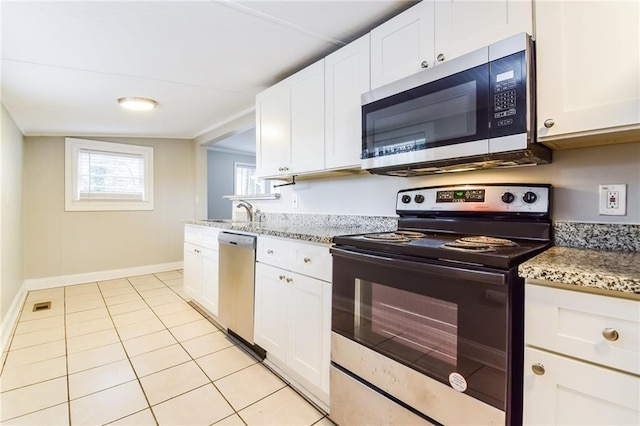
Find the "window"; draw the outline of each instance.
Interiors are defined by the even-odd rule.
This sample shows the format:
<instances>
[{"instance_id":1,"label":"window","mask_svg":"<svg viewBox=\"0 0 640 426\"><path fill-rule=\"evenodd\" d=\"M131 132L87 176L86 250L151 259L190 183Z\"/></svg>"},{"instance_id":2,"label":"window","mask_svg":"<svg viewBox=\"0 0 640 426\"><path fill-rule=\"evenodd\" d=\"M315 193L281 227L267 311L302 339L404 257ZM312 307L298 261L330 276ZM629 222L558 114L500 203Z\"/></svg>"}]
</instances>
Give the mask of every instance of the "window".
<instances>
[{"instance_id":1,"label":"window","mask_svg":"<svg viewBox=\"0 0 640 426\"><path fill-rule=\"evenodd\" d=\"M141 146L69 138L65 139L65 211L133 210L153 210L153 148Z\"/></svg>"},{"instance_id":2,"label":"window","mask_svg":"<svg viewBox=\"0 0 640 426\"><path fill-rule=\"evenodd\" d=\"M235 172L234 173L234 187L235 185L234 194L237 195L258 195L271 194L274 189L274 181L259 179L255 177L255 165L246 163L235 162L234 165Z\"/></svg>"}]
</instances>

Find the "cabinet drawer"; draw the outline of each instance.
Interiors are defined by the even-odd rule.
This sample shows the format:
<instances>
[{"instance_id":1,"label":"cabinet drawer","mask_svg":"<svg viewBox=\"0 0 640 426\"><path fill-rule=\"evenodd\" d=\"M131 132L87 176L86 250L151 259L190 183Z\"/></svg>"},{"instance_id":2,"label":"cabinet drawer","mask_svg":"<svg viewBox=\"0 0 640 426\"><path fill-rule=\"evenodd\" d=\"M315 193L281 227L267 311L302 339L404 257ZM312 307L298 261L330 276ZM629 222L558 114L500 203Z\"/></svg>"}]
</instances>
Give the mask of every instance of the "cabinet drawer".
<instances>
[{"instance_id":1,"label":"cabinet drawer","mask_svg":"<svg viewBox=\"0 0 640 426\"><path fill-rule=\"evenodd\" d=\"M218 235L221 229L205 226L189 225L185 225L185 231L184 240L185 242L201 246L211 249L216 250L218 249Z\"/></svg>"},{"instance_id":2,"label":"cabinet drawer","mask_svg":"<svg viewBox=\"0 0 640 426\"><path fill-rule=\"evenodd\" d=\"M527 345L535 346L636 374L640 374L640 303L636 301L528 284L526 288L525 311L525 340Z\"/></svg>"},{"instance_id":3,"label":"cabinet drawer","mask_svg":"<svg viewBox=\"0 0 640 426\"><path fill-rule=\"evenodd\" d=\"M328 247L308 244L295 243L293 247L294 261L292 266L292 270L301 274L316 278L330 282L332 281L332 260Z\"/></svg>"},{"instance_id":4,"label":"cabinet drawer","mask_svg":"<svg viewBox=\"0 0 640 426\"><path fill-rule=\"evenodd\" d=\"M304 243L291 240L259 236L257 246L257 261L315 278L330 282L332 278L332 262L328 246L308 243Z\"/></svg>"},{"instance_id":5,"label":"cabinet drawer","mask_svg":"<svg viewBox=\"0 0 640 426\"><path fill-rule=\"evenodd\" d=\"M292 250L290 245L287 241L279 239L259 236L257 242L257 252L256 257L258 262L287 269L291 269Z\"/></svg>"},{"instance_id":6,"label":"cabinet drawer","mask_svg":"<svg viewBox=\"0 0 640 426\"><path fill-rule=\"evenodd\" d=\"M201 245L202 243L202 227L189 225L185 225L184 233L185 233L184 237L184 241L192 244Z\"/></svg>"}]
</instances>

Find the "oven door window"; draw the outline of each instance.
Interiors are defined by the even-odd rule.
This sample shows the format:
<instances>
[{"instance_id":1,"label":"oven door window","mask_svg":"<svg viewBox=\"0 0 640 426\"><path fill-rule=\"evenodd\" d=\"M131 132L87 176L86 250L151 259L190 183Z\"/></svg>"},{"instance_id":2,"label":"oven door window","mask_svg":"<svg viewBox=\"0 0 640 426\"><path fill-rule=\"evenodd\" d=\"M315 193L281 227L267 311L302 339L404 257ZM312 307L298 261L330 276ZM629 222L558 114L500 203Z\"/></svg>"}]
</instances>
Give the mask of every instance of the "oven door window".
<instances>
[{"instance_id":1,"label":"oven door window","mask_svg":"<svg viewBox=\"0 0 640 426\"><path fill-rule=\"evenodd\" d=\"M489 68L486 64L406 91L363 106L363 159L405 153L440 146L449 145L488 138L488 113Z\"/></svg>"},{"instance_id":2,"label":"oven door window","mask_svg":"<svg viewBox=\"0 0 640 426\"><path fill-rule=\"evenodd\" d=\"M425 264L388 259L383 262L372 262L370 257L361 261L351 256L344 258L334 253L334 269L332 330L352 340L443 383L457 388L472 396L505 411L508 334L508 286L503 275ZM494 284L486 278L490 276L494 278Z\"/></svg>"}]
</instances>

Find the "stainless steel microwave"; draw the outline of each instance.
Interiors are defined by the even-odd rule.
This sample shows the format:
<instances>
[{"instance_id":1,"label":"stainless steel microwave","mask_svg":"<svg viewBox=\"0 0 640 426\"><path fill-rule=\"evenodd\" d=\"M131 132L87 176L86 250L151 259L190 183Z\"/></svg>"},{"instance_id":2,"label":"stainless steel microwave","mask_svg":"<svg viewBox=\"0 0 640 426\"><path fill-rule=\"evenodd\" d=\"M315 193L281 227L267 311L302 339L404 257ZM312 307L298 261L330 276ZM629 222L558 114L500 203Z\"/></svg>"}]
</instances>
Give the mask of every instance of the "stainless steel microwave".
<instances>
[{"instance_id":1,"label":"stainless steel microwave","mask_svg":"<svg viewBox=\"0 0 640 426\"><path fill-rule=\"evenodd\" d=\"M362 146L361 167L372 173L402 176L409 176L495 167L508 167L549 163L551 159L551 150L535 141L535 86L534 45L530 36L522 33L368 92L362 95Z\"/></svg>"}]
</instances>

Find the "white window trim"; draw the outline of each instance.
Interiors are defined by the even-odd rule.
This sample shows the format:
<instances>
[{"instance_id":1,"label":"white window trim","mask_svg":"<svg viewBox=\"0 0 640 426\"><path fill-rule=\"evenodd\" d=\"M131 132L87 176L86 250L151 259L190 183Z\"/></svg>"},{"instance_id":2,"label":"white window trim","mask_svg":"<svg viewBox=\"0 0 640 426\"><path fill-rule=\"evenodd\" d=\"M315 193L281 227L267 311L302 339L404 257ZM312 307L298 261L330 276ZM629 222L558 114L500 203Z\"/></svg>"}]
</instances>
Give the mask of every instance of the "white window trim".
<instances>
[{"instance_id":1,"label":"white window trim","mask_svg":"<svg viewBox=\"0 0 640 426\"><path fill-rule=\"evenodd\" d=\"M152 147L70 138L65 138L65 211L111 211L154 210L154 185L153 181L154 175L153 165L154 161L154 155ZM141 155L144 159L145 177L145 199L141 201L83 200L74 195L74 188L77 188L78 164L78 154L81 149L103 151L127 154Z\"/></svg>"}]
</instances>

